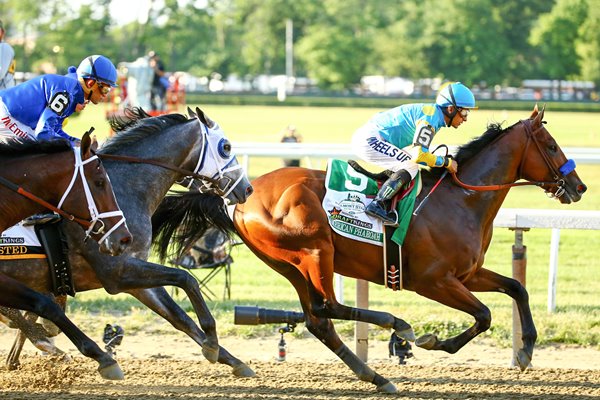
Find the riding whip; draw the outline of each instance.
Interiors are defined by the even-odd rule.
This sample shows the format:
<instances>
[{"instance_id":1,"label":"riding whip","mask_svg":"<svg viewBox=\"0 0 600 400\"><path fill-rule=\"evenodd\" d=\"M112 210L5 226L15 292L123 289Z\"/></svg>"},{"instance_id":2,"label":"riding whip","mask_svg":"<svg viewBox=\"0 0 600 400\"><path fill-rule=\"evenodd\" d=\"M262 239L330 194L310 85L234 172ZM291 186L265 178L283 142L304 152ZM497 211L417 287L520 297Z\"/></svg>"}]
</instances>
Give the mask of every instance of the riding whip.
<instances>
[{"instance_id":1,"label":"riding whip","mask_svg":"<svg viewBox=\"0 0 600 400\"><path fill-rule=\"evenodd\" d=\"M427 201L429 197L436 189L443 179L444 179L448 172L447 168L441 176L437 182L432 188L422 201L417 207L413 213L413 216L417 216L419 211L424 205Z\"/></svg>"}]
</instances>

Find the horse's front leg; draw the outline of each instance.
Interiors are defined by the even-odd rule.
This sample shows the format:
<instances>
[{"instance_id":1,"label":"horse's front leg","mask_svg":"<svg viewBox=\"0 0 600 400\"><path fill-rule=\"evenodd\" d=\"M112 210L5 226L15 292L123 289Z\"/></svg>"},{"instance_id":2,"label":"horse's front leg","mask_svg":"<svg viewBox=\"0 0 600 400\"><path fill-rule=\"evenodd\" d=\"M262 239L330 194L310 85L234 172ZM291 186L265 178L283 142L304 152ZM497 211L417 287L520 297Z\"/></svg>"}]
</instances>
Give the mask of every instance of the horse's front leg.
<instances>
[{"instance_id":1,"label":"horse's front leg","mask_svg":"<svg viewBox=\"0 0 600 400\"><path fill-rule=\"evenodd\" d=\"M29 339L35 347L49 354L57 356L62 356L68 360L68 356L54 345L48 337L48 334L43 327L35 322L38 317L35 313L27 312L23 313L19 310L5 307L0 307L0 313L10 319L10 327L17 329L15 339L7 357L6 364L8 370L15 370L20 364L19 358L26 339Z\"/></svg>"},{"instance_id":2,"label":"horse's front leg","mask_svg":"<svg viewBox=\"0 0 600 400\"><path fill-rule=\"evenodd\" d=\"M206 340L206 335L169 295L165 289L161 287L151 289L133 290L127 291L133 296L149 308L168 321L175 328L185 333L201 346ZM218 362L232 367L234 375L240 377L252 377L256 375L253 370L240 360L233 356L223 347L219 347Z\"/></svg>"},{"instance_id":3,"label":"horse's front leg","mask_svg":"<svg viewBox=\"0 0 600 400\"><path fill-rule=\"evenodd\" d=\"M123 373L116 361L107 353L103 352L95 342L88 337L75 325L67 318L63 310L49 297L41 294L33 290L19 282L7 276L0 274L0 284L3 294L0 298L0 304L7 307L20 309L32 312L51 321L60 328L84 356L92 358L99 363L98 372L106 379L123 379Z\"/></svg>"},{"instance_id":4,"label":"horse's front leg","mask_svg":"<svg viewBox=\"0 0 600 400\"><path fill-rule=\"evenodd\" d=\"M102 269L94 267L97 275L106 291L111 294L126 292L137 289L146 289L167 286L175 286L184 290L193 306L201 327L207 336L202 343L203 353L209 362L217 362L219 354L219 348L215 321L201 294L198 282L191 274L186 271L157 264L134 258L125 258L119 266L112 266L112 268L106 268L110 263L94 264L103 265Z\"/></svg>"},{"instance_id":5,"label":"horse's front leg","mask_svg":"<svg viewBox=\"0 0 600 400\"><path fill-rule=\"evenodd\" d=\"M470 291L485 292L500 292L505 293L515 301L519 314L521 326L523 347L516 352L515 357L522 371L530 365L535 344L537 337L537 333L529 304L529 297L525 288L517 280L500 275L487 269L481 268L465 285Z\"/></svg>"},{"instance_id":6,"label":"horse's front leg","mask_svg":"<svg viewBox=\"0 0 600 400\"><path fill-rule=\"evenodd\" d=\"M443 340L439 340L435 334L426 334L418 338L414 343L419 347L429 350L441 350L454 354L475 337L481 333L489 329L491 322L491 314L489 309L482 303L454 276L448 276L442 279L438 279L435 284L431 284L432 280L428 279L421 279L422 284L415 284L414 289L417 293L423 296L436 301L449 307L462 311L471 315L475 318L475 324L457 336Z\"/></svg>"}]
</instances>

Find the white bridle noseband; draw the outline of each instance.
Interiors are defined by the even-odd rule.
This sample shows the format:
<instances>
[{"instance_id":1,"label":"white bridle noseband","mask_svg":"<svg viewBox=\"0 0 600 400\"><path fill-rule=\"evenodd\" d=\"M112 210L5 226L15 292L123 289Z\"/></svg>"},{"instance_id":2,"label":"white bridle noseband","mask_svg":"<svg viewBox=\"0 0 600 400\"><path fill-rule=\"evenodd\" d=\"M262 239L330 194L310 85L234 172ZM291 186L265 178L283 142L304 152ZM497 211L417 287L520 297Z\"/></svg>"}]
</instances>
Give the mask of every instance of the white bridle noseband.
<instances>
[{"instance_id":1,"label":"white bridle noseband","mask_svg":"<svg viewBox=\"0 0 600 400\"><path fill-rule=\"evenodd\" d=\"M217 172L211 177L220 182L227 179L227 184L219 188L223 193L221 197L226 201L228 201L227 197L241 181L244 177L244 173L241 173L235 182L227 176L225 176L226 173L242 169L242 166L239 164L228 167L228 166L235 158L235 154L230 154L231 160L221 168L217 165ZM215 162L220 158L214 146L209 146L208 127L198 118L197 118L200 124L203 143L197 164L193 172L199 174L201 168L204 164L207 154L209 155L209 159ZM202 184L198 190L203 193L209 192L213 191L213 182L202 181ZM189 189L192 185L195 179L190 179L189 185L185 186Z\"/></svg>"},{"instance_id":2,"label":"white bridle noseband","mask_svg":"<svg viewBox=\"0 0 600 400\"><path fill-rule=\"evenodd\" d=\"M126 221L122 211L121 210L99 213L99 212L94 199L91 193L88 182L85 178L84 166L90 162L91 162L99 158L95 155L84 161L82 161L79 148L73 148L75 159L74 172L71 181L61 199L57 208L60 210L64 202L72 190L76 179L80 174L86 198L91 219L91 223L86 232L86 240L93 234L102 234L105 230L105 224L101 218L119 217L120 215L121 219L111 229L102 236L98 243L101 244L108 238L108 236ZM97 230L93 230L98 222L100 225Z\"/></svg>"}]
</instances>

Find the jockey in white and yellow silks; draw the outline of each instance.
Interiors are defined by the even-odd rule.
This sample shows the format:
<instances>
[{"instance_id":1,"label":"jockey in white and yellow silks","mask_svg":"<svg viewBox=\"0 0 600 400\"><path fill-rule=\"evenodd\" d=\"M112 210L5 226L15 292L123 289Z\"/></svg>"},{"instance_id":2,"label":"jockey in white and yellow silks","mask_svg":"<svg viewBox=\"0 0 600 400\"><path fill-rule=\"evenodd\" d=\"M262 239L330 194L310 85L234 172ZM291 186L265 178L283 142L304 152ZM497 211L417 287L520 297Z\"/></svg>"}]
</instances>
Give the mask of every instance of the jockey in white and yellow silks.
<instances>
[{"instance_id":1,"label":"jockey in white and yellow silks","mask_svg":"<svg viewBox=\"0 0 600 400\"><path fill-rule=\"evenodd\" d=\"M452 126L456 128L466 121L470 110L476 109L474 94L461 82L446 83L440 90L434 104L407 104L377 114L353 134L352 143L354 152L365 161L394 172L382 186L374 200L366 208L365 212L380 219L389 224L397 224L397 213L391 209L391 200L403 185L411 181L417 174L420 164L432 167L444 167L455 173L458 167L455 160L430 153L430 145L439 128Z\"/></svg>"},{"instance_id":2,"label":"jockey in white and yellow silks","mask_svg":"<svg viewBox=\"0 0 600 400\"><path fill-rule=\"evenodd\" d=\"M83 110L88 103L97 104L106 99L110 90L116 86L117 72L112 62L106 57L99 55L86 57L77 68L70 66L67 75L45 74L5 90L0 90L0 137L17 137L21 139L49 140L58 137L68 139L73 146L79 144L79 139L68 134L63 129L63 125L66 118L75 112Z\"/></svg>"}]
</instances>

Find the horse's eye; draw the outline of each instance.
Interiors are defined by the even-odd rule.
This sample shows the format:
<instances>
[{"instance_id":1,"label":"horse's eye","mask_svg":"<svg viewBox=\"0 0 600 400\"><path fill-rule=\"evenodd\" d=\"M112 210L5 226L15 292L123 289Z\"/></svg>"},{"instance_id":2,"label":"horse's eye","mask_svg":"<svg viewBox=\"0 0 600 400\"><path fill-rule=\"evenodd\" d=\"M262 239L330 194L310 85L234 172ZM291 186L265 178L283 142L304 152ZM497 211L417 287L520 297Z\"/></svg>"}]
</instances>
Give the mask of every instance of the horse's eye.
<instances>
[{"instance_id":1,"label":"horse's eye","mask_svg":"<svg viewBox=\"0 0 600 400\"><path fill-rule=\"evenodd\" d=\"M555 144L550 144L548 147L549 151L553 153L556 153L558 150L558 146Z\"/></svg>"},{"instance_id":2,"label":"horse's eye","mask_svg":"<svg viewBox=\"0 0 600 400\"><path fill-rule=\"evenodd\" d=\"M231 143L226 139L222 139L219 143L218 147L220 156L224 158L229 158L229 157L231 153Z\"/></svg>"},{"instance_id":3,"label":"horse's eye","mask_svg":"<svg viewBox=\"0 0 600 400\"><path fill-rule=\"evenodd\" d=\"M99 179L95 181L95 186L102 189L103 188L105 187L106 183L104 179Z\"/></svg>"}]
</instances>

